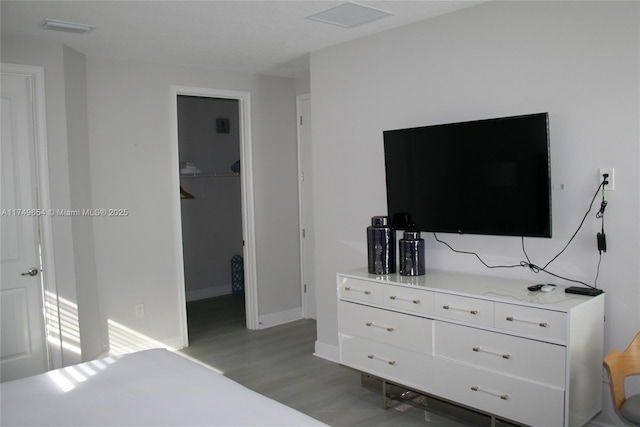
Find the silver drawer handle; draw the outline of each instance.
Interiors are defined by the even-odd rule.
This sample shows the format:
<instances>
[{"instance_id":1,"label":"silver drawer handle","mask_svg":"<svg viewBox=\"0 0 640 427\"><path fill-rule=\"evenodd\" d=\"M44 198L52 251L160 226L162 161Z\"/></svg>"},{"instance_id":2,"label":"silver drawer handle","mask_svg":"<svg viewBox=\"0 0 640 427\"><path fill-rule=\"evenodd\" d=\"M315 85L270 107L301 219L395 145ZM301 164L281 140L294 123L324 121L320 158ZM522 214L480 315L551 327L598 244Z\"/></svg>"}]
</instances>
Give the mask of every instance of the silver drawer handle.
<instances>
[{"instance_id":1,"label":"silver drawer handle","mask_svg":"<svg viewBox=\"0 0 640 427\"><path fill-rule=\"evenodd\" d=\"M469 310L461 308L452 307L449 305L445 305L444 304L443 309L448 310L454 310L468 312L473 315L475 315L479 314L479 310L475 309Z\"/></svg>"},{"instance_id":2,"label":"silver drawer handle","mask_svg":"<svg viewBox=\"0 0 640 427\"><path fill-rule=\"evenodd\" d=\"M396 300L401 301L410 302L414 304L420 304L421 300L419 299L415 299L405 298L394 296L392 296L388 297L392 300Z\"/></svg>"},{"instance_id":3,"label":"silver drawer handle","mask_svg":"<svg viewBox=\"0 0 640 427\"><path fill-rule=\"evenodd\" d=\"M378 357L373 354L369 354L367 357L370 359L374 360L378 360L389 364L390 365L395 365L396 363L396 361L386 359Z\"/></svg>"},{"instance_id":4,"label":"silver drawer handle","mask_svg":"<svg viewBox=\"0 0 640 427\"><path fill-rule=\"evenodd\" d=\"M387 330L387 331L392 332L395 330L395 327L391 327L380 325L378 325L373 322L366 322L365 325L369 327L375 327Z\"/></svg>"},{"instance_id":5,"label":"silver drawer handle","mask_svg":"<svg viewBox=\"0 0 640 427\"><path fill-rule=\"evenodd\" d=\"M482 352L493 355L502 357L504 359L510 359L512 354L506 353L495 352L491 351L482 349L480 346L476 346L471 349L475 352Z\"/></svg>"},{"instance_id":6,"label":"silver drawer handle","mask_svg":"<svg viewBox=\"0 0 640 427\"><path fill-rule=\"evenodd\" d=\"M361 292L365 294L366 295L370 295L371 293L371 291L370 290L366 290L356 289L349 287L344 287L345 292L346 291Z\"/></svg>"},{"instance_id":7,"label":"silver drawer handle","mask_svg":"<svg viewBox=\"0 0 640 427\"><path fill-rule=\"evenodd\" d=\"M515 321L525 323L533 324L537 325L541 327L548 327L549 323L547 322L541 322L525 320L521 319L517 319L512 316L509 316L505 318L507 319L505 320L514 322Z\"/></svg>"},{"instance_id":8,"label":"silver drawer handle","mask_svg":"<svg viewBox=\"0 0 640 427\"><path fill-rule=\"evenodd\" d=\"M508 400L510 395L506 394L502 394L480 389L480 387L478 386L472 386L471 389L473 391L480 392L499 397L503 400Z\"/></svg>"}]
</instances>

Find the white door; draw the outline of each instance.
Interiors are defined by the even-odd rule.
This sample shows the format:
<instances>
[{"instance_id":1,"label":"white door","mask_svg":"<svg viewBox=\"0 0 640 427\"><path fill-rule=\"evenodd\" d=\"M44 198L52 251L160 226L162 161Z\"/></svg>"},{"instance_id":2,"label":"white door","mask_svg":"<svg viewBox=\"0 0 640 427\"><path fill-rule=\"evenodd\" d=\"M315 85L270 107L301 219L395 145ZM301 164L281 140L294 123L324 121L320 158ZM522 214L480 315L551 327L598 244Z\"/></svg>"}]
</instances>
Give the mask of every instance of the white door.
<instances>
[{"instance_id":1,"label":"white door","mask_svg":"<svg viewBox=\"0 0 640 427\"><path fill-rule=\"evenodd\" d=\"M298 104L298 159L300 180L299 185L301 240L301 267L303 290L303 313L305 318L316 318L316 307L313 262L313 213L311 201L312 200L311 183L311 102L310 95L300 95L297 100Z\"/></svg>"},{"instance_id":2,"label":"white door","mask_svg":"<svg viewBox=\"0 0 640 427\"><path fill-rule=\"evenodd\" d=\"M39 216L46 213L39 210L38 202L35 155L34 90L33 76L7 73L3 70L1 84L1 121L0 226L1 245L0 250L1 267L0 300L0 382L15 379L47 371L48 365L41 274Z\"/></svg>"}]
</instances>

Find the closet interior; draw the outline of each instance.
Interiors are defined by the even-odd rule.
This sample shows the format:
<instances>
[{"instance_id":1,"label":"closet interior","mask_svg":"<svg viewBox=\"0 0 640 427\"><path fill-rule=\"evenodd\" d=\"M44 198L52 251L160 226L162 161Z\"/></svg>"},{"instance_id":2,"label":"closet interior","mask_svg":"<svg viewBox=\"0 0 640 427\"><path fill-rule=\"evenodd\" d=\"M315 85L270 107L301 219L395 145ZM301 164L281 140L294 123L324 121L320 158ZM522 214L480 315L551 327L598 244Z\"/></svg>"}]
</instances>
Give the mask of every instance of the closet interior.
<instances>
[{"instance_id":1,"label":"closet interior","mask_svg":"<svg viewBox=\"0 0 640 427\"><path fill-rule=\"evenodd\" d=\"M240 293L244 291L242 256L243 251L240 164L239 100L179 95L177 100L178 110L178 138L180 165L180 182L185 288L187 302Z\"/></svg>"}]
</instances>

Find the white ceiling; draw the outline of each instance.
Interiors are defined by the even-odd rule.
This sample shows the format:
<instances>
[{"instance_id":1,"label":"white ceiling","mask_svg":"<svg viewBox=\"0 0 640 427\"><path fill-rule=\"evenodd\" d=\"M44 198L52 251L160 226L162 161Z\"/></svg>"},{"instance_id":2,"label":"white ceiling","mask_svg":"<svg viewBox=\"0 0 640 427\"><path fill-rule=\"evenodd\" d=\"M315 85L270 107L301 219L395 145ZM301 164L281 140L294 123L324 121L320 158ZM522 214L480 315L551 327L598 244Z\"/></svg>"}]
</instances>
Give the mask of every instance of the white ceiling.
<instances>
[{"instance_id":1,"label":"white ceiling","mask_svg":"<svg viewBox=\"0 0 640 427\"><path fill-rule=\"evenodd\" d=\"M298 77L308 73L310 52L347 41L465 8L483 2L458 0L362 1L358 3L392 12L393 16L350 29L305 19L309 15L344 3L344 1L316 0L278 1L264 0L253 1L237 0L104 1L89 0L79 1L18 1L2 0L0 4L2 37L13 36L61 42L86 55L165 64L174 64L204 68L214 68L287 77ZM44 18L75 22L96 26L95 30L85 35L67 33L42 29L40 24Z\"/></svg>"}]
</instances>

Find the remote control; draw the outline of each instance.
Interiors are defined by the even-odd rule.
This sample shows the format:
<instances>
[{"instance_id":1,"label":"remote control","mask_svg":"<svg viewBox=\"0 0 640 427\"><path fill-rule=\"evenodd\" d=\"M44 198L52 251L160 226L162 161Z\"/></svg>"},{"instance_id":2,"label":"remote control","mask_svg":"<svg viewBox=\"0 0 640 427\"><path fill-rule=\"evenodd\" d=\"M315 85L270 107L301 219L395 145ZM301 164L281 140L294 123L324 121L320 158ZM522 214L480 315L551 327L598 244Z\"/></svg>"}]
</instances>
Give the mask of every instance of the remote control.
<instances>
[{"instance_id":1,"label":"remote control","mask_svg":"<svg viewBox=\"0 0 640 427\"><path fill-rule=\"evenodd\" d=\"M577 286L573 286L565 289L565 293L578 294L580 295L595 296L602 294L604 291L600 289L594 288L581 287Z\"/></svg>"}]
</instances>

